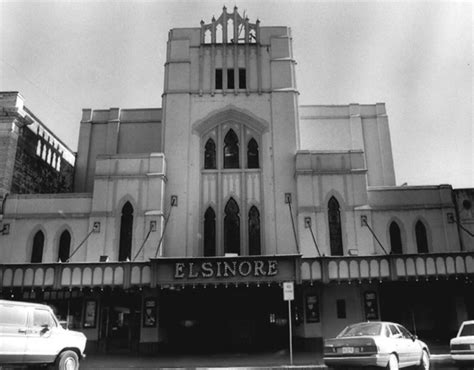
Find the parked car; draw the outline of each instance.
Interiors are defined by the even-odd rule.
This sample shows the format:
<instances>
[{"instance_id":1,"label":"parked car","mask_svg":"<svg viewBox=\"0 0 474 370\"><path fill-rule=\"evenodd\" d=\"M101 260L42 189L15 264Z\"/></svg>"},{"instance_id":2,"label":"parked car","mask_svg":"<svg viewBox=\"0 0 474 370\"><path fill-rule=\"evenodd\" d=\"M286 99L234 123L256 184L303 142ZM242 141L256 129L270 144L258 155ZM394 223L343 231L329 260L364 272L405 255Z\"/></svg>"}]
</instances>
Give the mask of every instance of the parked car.
<instances>
[{"instance_id":1,"label":"parked car","mask_svg":"<svg viewBox=\"0 0 474 370\"><path fill-rule=\"evenodd\" d=\"M75 370L79 368L79 360L85 357L84 353L86 342L86 336L82 333L63 329L58 320L49 306L41 304L4 300L0 300L0 364L33 365L46 364L55 369L62 370Z\"/></svg>"},{"instance_id":2,"label":"parked car","mask_svg":"<svg viewBox=\"0 0 474 370\"><path fill-rule=\"evenodd\" d=\"M417 366L419 369L428 370L430 363L430 355L428 347L425 343L419 340L405 328L398 324L390 322L361 322L346 327L337 337L325 340L324 347L324 360L327 365L334 368L345 367L360 367L373 366L382 367L392 370L404 367L413 366Z\"/></svg>"},{"instance_id":3,"label":"parked car","mask_svg":"<svg viewBox=\"0 0 474 370\"><path fill-rule=\"evenodd\" d=\"M450 344L450 350L453 360L460 363L465 362L472 362L474 365L474 320L463 322L460 327L456 337L451 339Z\"/></svg>"}]
</instances>

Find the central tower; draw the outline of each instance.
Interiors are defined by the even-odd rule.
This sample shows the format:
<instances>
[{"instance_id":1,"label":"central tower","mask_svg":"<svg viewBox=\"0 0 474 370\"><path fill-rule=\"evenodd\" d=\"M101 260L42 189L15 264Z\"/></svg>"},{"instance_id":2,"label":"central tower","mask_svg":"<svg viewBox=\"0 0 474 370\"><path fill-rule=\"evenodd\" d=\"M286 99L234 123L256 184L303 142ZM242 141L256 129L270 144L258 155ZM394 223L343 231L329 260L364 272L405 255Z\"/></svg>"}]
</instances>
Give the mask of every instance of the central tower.
<instances>
[{"instance_id":1,"label":"central tower","mask_svg":"<svg viewBox=\"0 0 474 370\"><path fill-rule=\"evenodd\" d=\"M200 27L173 29L169 32L163 101L164 142L163 146L167 162L167 201L174 195L178 196L177 207L173 207L165 235L163 249L163 256L209 256L231 254L245 255L288 254L297 252L289 208L284 195L289 192L295 198L295 156L298 141L297 134L298 107L290 29L286 27L261 27L258 20L254 23L239 14L236 7L230 14L224 6L221 16L207 24L201 20Z\"/></svg>"}]
</instances>

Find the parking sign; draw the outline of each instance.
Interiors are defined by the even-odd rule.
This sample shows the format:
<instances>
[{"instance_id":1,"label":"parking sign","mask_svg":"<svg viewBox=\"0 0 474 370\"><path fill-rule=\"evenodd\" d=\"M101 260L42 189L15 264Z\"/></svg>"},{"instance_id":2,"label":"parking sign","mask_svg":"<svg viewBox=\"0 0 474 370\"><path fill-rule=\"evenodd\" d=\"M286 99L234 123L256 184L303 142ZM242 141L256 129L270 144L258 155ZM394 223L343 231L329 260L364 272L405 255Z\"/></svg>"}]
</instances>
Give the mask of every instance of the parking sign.
<instances>
[{"instance_id":1,"label":"parking sign","mask_svg":"<svg viewBox=\"0 0 474 370\"><path fill-rule=\"evenodd\" d=\"M294 283L292 282L284 282L283 285L283 290L284 300L286 301L290 301L294 300Z\"/></svg>"}]
</instances>

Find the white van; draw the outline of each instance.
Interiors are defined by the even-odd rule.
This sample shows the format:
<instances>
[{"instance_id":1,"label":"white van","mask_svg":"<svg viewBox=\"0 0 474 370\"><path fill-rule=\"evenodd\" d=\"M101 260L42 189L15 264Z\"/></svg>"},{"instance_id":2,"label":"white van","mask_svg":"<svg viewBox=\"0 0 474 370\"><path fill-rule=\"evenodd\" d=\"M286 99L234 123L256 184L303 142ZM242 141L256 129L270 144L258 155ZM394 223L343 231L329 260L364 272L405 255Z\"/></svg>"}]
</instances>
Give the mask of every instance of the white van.
<instances>
[{"instance_id":1,"label":"white van","mask_svg":"<svg viewBox=\"0 0 474 370\"><path fill-rule=\"evenodd\" d=\"M63 329L50 307L46 305L14 301L0 300L0 364L20 364L24 365L35 364L49 364L50 368L64 370L74 370L79 369L79 360L85 357L84 353L86 342L86 336L82 333Z\"/></svg>"}]
</instances>

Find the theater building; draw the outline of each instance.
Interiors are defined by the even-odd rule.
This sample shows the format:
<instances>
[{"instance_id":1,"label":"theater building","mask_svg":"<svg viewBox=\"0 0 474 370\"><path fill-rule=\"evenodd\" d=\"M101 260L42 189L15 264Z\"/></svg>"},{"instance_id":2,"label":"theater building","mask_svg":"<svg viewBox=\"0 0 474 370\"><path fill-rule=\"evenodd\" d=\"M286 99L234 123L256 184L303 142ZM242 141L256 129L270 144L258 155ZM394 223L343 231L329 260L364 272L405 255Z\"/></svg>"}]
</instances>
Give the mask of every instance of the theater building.
<instances>
[{"instance_id":1,"label":"theater building","mask_svg":"<svg viewBox=\"0 0 474 370\"><path fill-rule=\"evenodd\" d=\"M62 319L88 336L88 351L136 351L157 353L170 349L184 352L281 349L287 347L288 320L287 303L283 299L282 282L295 282L295 298L292 304L293 335L296 347L315 348L346 325L357 321L381 319L399 321L422 337L447 341L463 319L474 318L474 263L472 189L453 190L451 186L396 186L386 105L299 105L290 27L265 27L225 8L219 18L193 26L169 31L161 108L83 110L74 177L74 191L66 194L9 194L1 209L3 233L0 237L0 297L39 301L53 305Z\"/></svg>"}]
</instances>

